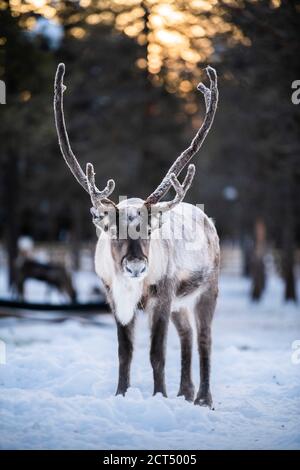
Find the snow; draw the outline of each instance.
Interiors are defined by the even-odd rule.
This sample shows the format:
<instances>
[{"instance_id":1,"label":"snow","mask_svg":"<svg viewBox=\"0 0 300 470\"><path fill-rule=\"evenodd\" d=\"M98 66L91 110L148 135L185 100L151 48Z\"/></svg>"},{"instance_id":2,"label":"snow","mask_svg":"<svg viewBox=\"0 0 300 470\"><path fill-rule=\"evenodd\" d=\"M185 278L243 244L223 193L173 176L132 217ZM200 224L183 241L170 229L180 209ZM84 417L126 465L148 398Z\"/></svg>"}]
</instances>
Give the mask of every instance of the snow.
<instances>
[{"instance_id":1,"label":"snow","mask_svg":"<svg viewBox=\"0 0 300 470\"><path fill-rule=\"evenodd\" d=\"M195 406L176 396L178 390L180 369L179 342L173 325L169 331L166 374L169 397L152 396L152 375L149 363L149 333L145 316L140 313L136 330L136 345L132 373L132 386L125 397L114 396L117 380L117 346L115 325L110 315L102 315L98 320L101 326L85 324L72 320L59 324L4 319L0 320L0 338L6 343L7 363L0 366L0 448L9 449L300 449L300 360L293 360L293 342L300 339L300 312L294 305L282 303L282 285L276 277L270 280L265 298L260 304L251 304L248 299L249 286L247 280L234 277L222 277L221 292L215 319L213 337L212 391L214 399L215 411ZM198 386L198 361L195 347L193 369L194 381Z\"/></svg>"}]
</instances>

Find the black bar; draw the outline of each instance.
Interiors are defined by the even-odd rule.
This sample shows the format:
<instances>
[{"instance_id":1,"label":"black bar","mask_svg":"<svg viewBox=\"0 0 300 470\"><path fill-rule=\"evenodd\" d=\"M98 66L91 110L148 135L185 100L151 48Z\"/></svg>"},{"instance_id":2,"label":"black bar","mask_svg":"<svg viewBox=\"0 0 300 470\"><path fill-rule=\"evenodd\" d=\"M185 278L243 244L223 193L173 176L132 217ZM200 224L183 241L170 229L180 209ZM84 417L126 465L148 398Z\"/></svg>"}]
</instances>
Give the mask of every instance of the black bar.
<instances>
[{"instance_id":1,"label":"black bar","mask_svg":"<svg viewBox=\"0 0 300 470\"><path fill-rule=\"evenodd\" d=\"M109 313L110 310L108 304L105 302L93 302L81 304L79 303L59 304L55 304L35 303L31 302L15 301L0 299L0 307L11 309L16 309L46 311L71 311L75 313L79 311L94 311L98 313Z\"/></svg>"},{"instance_id":2,"label":"black bar","mask_svg":"<svg viewBox=\"0 0 300 470\"><path fill-rule=\"evenodd\" d=\"M25 465L37 465L46 464L51 467L58 464L69 465L73 463L75 466L82 465L87 468L111 465L122 466L125 468L138 468L141 466L150 465L172 465L191 466L198 469L201 464L214 462L219 465L223 466L229 463L238 463L239 467L255 463L266 464L270 464L274 458L276 465L280 464L287 465L289 460L294 461L300 451L255 451L225 451L173 450L97 450L95 451L0 451L0 464L10 464Z\"/></svg>"}]
</instances>

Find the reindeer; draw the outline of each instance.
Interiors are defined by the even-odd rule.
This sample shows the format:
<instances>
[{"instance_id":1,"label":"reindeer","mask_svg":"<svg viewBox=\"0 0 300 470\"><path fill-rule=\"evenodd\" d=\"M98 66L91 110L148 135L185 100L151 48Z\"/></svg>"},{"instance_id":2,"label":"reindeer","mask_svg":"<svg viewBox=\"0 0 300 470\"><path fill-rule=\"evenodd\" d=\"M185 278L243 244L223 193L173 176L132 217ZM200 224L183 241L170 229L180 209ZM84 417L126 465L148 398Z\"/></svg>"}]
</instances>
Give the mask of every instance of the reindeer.
<instances>
[{"instance_id":1,"label":"reindeer","mask_svg":"<svg viewBox=\"0 0 300 470\"><path fill-rule=\"evenodd\" d=\"M137 309L141 306L149 316L151 335L150 360L153 370L154 392L167 396L165 381L165 361L168 324L171 317L179 335L181 346L181 377L178 395L198 405L213 407L210 387L211 325L218 293L219 249L219 240L213 223L200 208L182 202L192 182L195 172L195 166L190 164L182 184L178 181L178 176L201 147L211 127L216 111L218 99L217 73L210 65L206 69L210 82L209 88L200 82L197 89L204 94L206 110L205 118L189 147L180 154L158 186L145 200L134 198L115 203L109 198L116 185L111 178L103 190L99 190L96 185L93 165L88 163L84 172L71 149L65 123L63 107L65 64L59 64L56 72L54 92L54 109L56 126L60 148L66 163L76 179L91 197L93 221L97 228L98 238L95 255L95 270L105 287L108 300L117 324L119 376L116 394L125 394L130 384L130 371L133 352L134 330ZM194 387L191 374L193 328L190 321L190 314L194 315L200 360L200 386L194 402ZM175 190L175 197L168 201L161 201L171 187ZM180 232L182 236L176 236L176 232Z\"/></svg>"},{"instance_id":2,"label":"reindeer","mask_svg":"<svg viewBox=\"0 0 300 470\"><path fill-rule=\"evenodd\" d=\"M77 296L76 291L73 285L71 277L64 266L58 264L41 262L31 259L27 259L20 256L17 263L16 276L16 288L18 296L21 300L24 300L24 285L27 279L33 279L45 282L49 286L54 287L64 294L67 294L72 302L77 302Z\"/></svg>"}]
</instances>

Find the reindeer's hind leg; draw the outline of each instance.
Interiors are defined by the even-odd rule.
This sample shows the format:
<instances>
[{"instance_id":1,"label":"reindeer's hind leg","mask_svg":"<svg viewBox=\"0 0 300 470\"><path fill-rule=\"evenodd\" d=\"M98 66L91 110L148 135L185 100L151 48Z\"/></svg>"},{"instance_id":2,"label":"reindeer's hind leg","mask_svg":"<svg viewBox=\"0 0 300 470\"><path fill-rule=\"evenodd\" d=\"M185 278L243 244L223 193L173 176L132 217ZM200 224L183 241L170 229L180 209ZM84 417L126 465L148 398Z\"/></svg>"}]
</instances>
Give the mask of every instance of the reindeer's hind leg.
<instances>
[{"instance_id":1,"label":"reindeer's hind leg","mask_svg":"<svg viewBox=\"0 0 300 470\"><path fill-rule=\"evenodd\" d=\"M200 384L198 393L194 403L203 406L212 407L212 398L210 388L210 372L211 350L211 324L216 304L217 296L218 293L217 282L214 281L207 290L201 296L195 307L195 316L197 332L198 347L200 359Z\"/></svg>"},{"instance_id":2,"label":"reindeer's hind leg","mask_svg":"<svg viewBox=\"0 0 300 470\"><path fill-rule=\"evenodd\" d=\"M181 375L180 386L178 396L184 396L187 401L193 401L194 397L194 386L192 380L191 374L192 356L192 346L193 332L185 309L182 308L177 311L172 311L172 320L175 326L179 336L181 345Z\"/></svg>"}]
</instances>

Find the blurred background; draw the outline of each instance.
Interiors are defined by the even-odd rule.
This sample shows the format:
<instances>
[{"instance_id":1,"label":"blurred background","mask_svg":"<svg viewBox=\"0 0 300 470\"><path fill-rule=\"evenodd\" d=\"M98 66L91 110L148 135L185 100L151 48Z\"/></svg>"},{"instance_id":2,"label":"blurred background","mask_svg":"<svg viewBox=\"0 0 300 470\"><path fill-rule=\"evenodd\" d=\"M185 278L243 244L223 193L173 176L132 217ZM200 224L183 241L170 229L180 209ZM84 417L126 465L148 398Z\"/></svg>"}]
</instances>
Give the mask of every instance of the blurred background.
<instances>
[{"instance_id":1,"label":"blurred background","mask_svg":"<svg viewBox=\"0 0 300 470\"><path fill-rule=\"evenodd\" d=\"M116 195L146 197L154 189L179 153L187 147L202 121L205 112L203 97L196 89L198 82L206 79L204 68L208 63L217 69L219 80L220 102L213 126L203 147L195 159L197 173L186 201L204 204L206 213L215 220L222 247L222 275L248 278L248 297L258 302L263 297L270 277L276 277L282 300L297 302L297 279L299 271L300 140L299 136L300 106L292 102L293 82L300 78L299 46L300 6L297 1L265 0L75 0L71 1L39 0L0 0L0 78L6 85L6 103L1 106L0 151L0 298L8 300L85 303L101 301L101 287L94 274L93 257L96 236L91 220L89 198L74 179L64 162L58 146L53 115L53 81L58 62L66 62L65 114L70 140L75 154L83 167L90 160L95 166L99 188L112 176L117 182Z\"/></svg>"}]
</instances>

